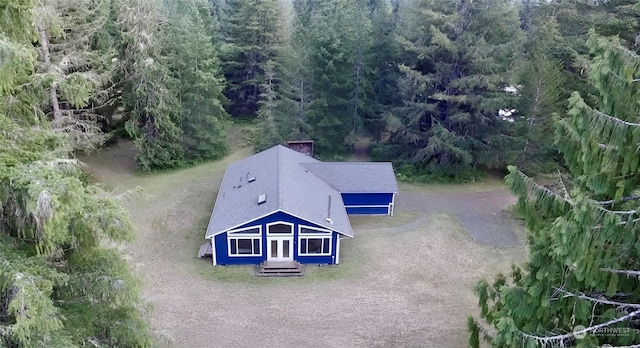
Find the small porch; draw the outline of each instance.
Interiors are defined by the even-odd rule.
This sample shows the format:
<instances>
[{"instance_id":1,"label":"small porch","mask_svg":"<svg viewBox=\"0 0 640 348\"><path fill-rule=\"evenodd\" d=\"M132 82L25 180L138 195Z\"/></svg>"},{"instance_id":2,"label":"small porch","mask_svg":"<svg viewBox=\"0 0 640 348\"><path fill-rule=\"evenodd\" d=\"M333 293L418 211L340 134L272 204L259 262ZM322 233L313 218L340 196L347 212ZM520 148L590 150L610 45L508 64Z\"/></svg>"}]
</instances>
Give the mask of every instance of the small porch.
<instances>
[{"instance_id":1,"label":"small porch","mask_svg":"<svg viewBox=\"0 0 640 348\"><path fill-rule=\"evenodd\" d=\"M256 266L256 271L254 275L264 277L281 277L300 276L304 276L304 270L303 265L296 261L268 261L263 262Z\"/></svg>"}]
</instances>

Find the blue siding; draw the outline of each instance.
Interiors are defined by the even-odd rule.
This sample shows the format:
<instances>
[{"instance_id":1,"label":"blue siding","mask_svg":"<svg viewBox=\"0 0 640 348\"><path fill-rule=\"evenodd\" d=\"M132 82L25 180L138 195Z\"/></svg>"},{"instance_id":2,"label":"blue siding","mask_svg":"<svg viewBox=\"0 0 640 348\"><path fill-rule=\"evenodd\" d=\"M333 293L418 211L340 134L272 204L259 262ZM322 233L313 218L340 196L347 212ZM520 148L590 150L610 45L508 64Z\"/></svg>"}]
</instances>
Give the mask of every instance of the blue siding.
<instances>
[{"instance_id":1,"label":"blue siding","mask_svg":"<svg viewBox=\"0 0 640 348\"><path fill-rule=\"evenodd\" d=\"M394 193L341 193L347 214L354 215L390 215L389 206L393 201Z\"/></svg>"},{"instance_id":2,"label":"blue siding","mask_svg":"<svg viewBox=\"0 0 640 348\"><path fill-rule=\"evenodd\" d=\"M337 239L338 239L340 235L337 232L333 232L332 235L331 255L327 256L300 256L299 253L298 237L296 233L296 238L294 242L295 254L295 260L303 264L335 264Z\"/></svg>"},{"instance_id":3,"label":"blue siding","mask_svg":"<svg viewBox=\"0 0 640 348\"><path fill-rule=\"evenodd\" d=\"M388 206L378 207L374 207L371 206L367 207L346 207L347 214L354 215L388 215L389 213L389 208Z\"/></svg>"},{"instance_id":4,"label":"blue siding","mask_svg":"<svg viewBox=\"0 0 640 348\"><path fill-rule=\"evenodd\" d=\"M262 256L247 257L229 256L228 253L227 237L227 233L223 233L214 237L215 239L215 245L216 261L218 265L230 265L253 264L258 264L265 260L266 260L266 252L264 238L264 234L263 232L262 251Z\"/></svg>"},{"instance_id":5,"label":"blue siding","mask_svg":"<svg viewBox=\"0 0 640 348\"><path fill-rule=\"evenodd\" d=\"M342 193L342 198L345 206L362 205L386 205L390 204L393 200L393 193Z\"/></svg>"},{"instance_id":6,"label":"blue siding","mask_svg":"<svg viewBox=\"0 0 640 348\"><path fill-rule=\"evenodd\" d=\"M331 255L323 256L299 256L298 233L298 226L301 224L307 226L321 228L321 227L302 219L297 218L283 212L276 212L272 214L245 224L233 229L262 225L262 235L261 242L262 256L251 256L247 257L233 256L228 256L227 233L222 233L214 237L215 241L216 264L222 265L259 264L267 259L267 224L274 222L286 222L294 224L293 247L293 259L301 263L310 264L335 264L337 239L341 236L336 232L332 233Z\"/></svg>"}]
</instances>

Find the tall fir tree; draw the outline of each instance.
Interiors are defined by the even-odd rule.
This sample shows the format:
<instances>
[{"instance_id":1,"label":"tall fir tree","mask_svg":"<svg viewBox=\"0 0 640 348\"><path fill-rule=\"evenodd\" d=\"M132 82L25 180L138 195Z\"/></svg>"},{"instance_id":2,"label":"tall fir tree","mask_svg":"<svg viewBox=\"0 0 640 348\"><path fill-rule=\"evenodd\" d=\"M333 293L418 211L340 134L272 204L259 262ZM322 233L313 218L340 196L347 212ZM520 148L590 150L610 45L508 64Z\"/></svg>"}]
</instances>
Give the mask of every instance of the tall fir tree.
<instances>
[{"instance_id":1,"label":"tall fir tree","mask_svg":"<svg viewBox=\"0 0 640 348\"><path fill-rule=\"evenodd\" d=\"M77 347L90 345L108 347L134 346L151 347L151 340L140 297L139 282L116 249L104 245L130 241L134 235L131 221L117 198L91 184L69 153L77 142L53 130L48 119L32 116L42 114L42 95L50 95L40 82L41 73L37 71L37 53L32 43L40 38L36 2L4 0L0 2L0 51L4 60L0 70L0 104L9 108L0 108L0 191L0 347Z\"/></svg>"},{"instance_id":2,"label":"tall fir tree","mask_svg":"<svg viewBox=\"0 0 640 348\"><path fill-rule=\"evenodd\" d=\"M552 114L559 112L564 108L563 95L565 77L560 60L554 56L555 48L562 43L555 17L548 17L532 30L532 33L526 59L528 63L524 68L520 80L520 88L516 88L520 96L516 113L524 118L516 120L522 125L520 135L524 140L524 145L516 162L519 168L524 172L534 174L541 172L549 172L551 167L555 166L557 157L553 140L548 135L553 133Z\"/></svg>"},{"instance_id":3,"label":"tall fir tree","mask_svg":"<svg viewBox=\"0 0 640 348\"><path fill-rule=\"evenodd\" d=\"M125 128L133 138L138 150L137 158L143 169L175 168L189 163L218 158L226 152L224 127L227 115L223 107L224 99L222 92L224 84L216 49L208 32L217 25L210 16L211 9L207 3L194 0L161 3L130 0L128 10L122 12L120 22L125 33L125 45L123 51L123 66L128 93L125 104L132 115Z\"/></svg>"},{"instance_id":4,"label":"tall fir tree","mask_svg":"<svg viewBox=\"0 0 640 348\"><path fill-rule=\"evenodd\" d=\"M180 122L180 112L179 101L174 90L171 89L173 82L167 62L162 55L162 42L161 37L162 27L167 21L162 12L162 4L156 1L129 0L123 3L124 7L119 19L125 42L122 52L122 58L124 65L127 95L125 105L131 116L126 125L127 131L134 141L138 150L136 158L144 170L183 166L185 154L181 142L183 133L179 126Z\"/></svg>"},{"instance_id":5,"label":"tall fir tree","mask_svg":"<svg viewBox=\"0 0 640 348\"><path fill-rule=\"evenodd\" d=\"M281 135L283 126L282 118L280 112L282 111L281 102L278 95L277 88L277 79L274 62L270 61L265 64L265 82L260 87L262 91L259 102L259 109L257 117L259 121L259 126L262 134L257 143L256 150L261 151L278 144L282 144L284 140Z\"/></svg>"},{"instance_id":6,"label":"tall fir tree","mask_svg":"<svg viewBox=\"0 0 640 348\"><path fill-rule=\"evenodd\" d=\"M513 158L519 145L509 122L503 122L497 117L499 109L514 106L515 100L504 92L504 88L512 83L514 66L521 51L521 33L516 8L511 2L501 0L461 1L433 1L418 1L412 6L401 9L406 22L400 30L400 42L402 50L400 69L404 76L399 82L404 104L387 119L391 145L386 153L386 157L406 159L420 170L447 175L457 175L478 165L494 167L503 165Z\"/></svg>"},{"instance_id":7,"label":"tall fir tree","mask_svg":"<svg viewBox=\"0 0 640 348\"><path fill-rule=\"evenodd\" d=\"M208 31L217 26L210 14L210 9L208 3L195 0L181 0L179 1L165 1L165 9L168 14L168 22L163 35L163 59L167 61L172 80L170 88L177 94L181 117L179 126L182 131L182 143L186 161L190 162L220 158L226 151L225 123L228 116L222 105L225 100L222 91L225 85L217 50Z\"/></svg>"},{"instance_id":8,"label":"tall fir tree","mask_svg":"<svg viewBox=\"0 0 640 348\"><path fill-rule=\"evenodd\" d=\"M372 43L370 48L371 66L374 72L371 78L372 84L372 94L370 103L374 106L369 115L363 120L365 131L376 140L380 140L385 130L384 116L393 108L399 106L400 97L397 84L399 73L397 63L399 52L396 36L396 32L398 25L399 1L374 0L370 2L370 10Z\"/></svg>"},{"instance_id":9,"label":"tall fir tree","mask_svg":"<svg viewBox=\"0 0 640 348\"><path fill-rule=\"evenodd\" d=\"M307 121L311 129L311 136L316 142L316 148L321 154L340 154L345 153L351 138L361 132L363 114L367 113L367 98L371 90L369 54L370 44L370 20L363 1L326 0L328 1L315 2L306 9L310 12L302 15L308 18L307 38L308 82L312 94L307 111Z\"/></svg>"},{"instance_id":10,"label":"tall fir tree","mask_svg":"<svg viewBox=\"0 0 640 348\"><path fill-rule=\"evenodd\" d=\"M609 40L592 33L587 45L594 56L589 71L589 78L597 94L589 103L577 92L570 97L567 117L556 119L556 143L566 162L569 173L560 177L556 190L541 186L512 166L507 181L519 198L516 208L524 217L529 230L529 259L523 268L514 267L511 278L499 275L493 285L483 280L476 288L482 315L496 330L495 335L487 332L486 338L493 347L535 346L565 346L588 347L607 345L616 346L634 346L640 344L640 289L638 285L640 273L640 157L637 150L640 139L640 56L623 46L618 39ZM481 328L470 318L471 346L478 346Z\"/></svg>"},{"instance_id":11,"label":"tall fir tree","mask_svg":"<svg viewBox=\"0 0 640 348\"><path fill-rule=\"evenodd\" d=\"M110 2L89 0L66 0L64 1L42 1L34 10L34 20L38 35L39 62L38 67L39 84L47 90L43 97L44 109L51 120L54 131L70 136L74 141L76 147L80 149L91 149L101 145L107 138L102 129L104 118L98 111L109 99L108 88L111 84L116 65L114 60L115 50L101 42L100 38L108 35L106 26L110 13Z\"/></svg>"},{"instance_id":12,"label":"tall fir tree","mask_svg":"<svg viewBox=\"0 0 640 348\"><path fill-rule=\"evenodd\" d=\"M226 20L222 24L224 41L225 40L223 59L225 75L228 85L225 94L229 100L228 111L233 117L255 117L259 107L258 102L261 93L260 86L264 80L265 64L269 61L278 62L278 51L284 40L283 24L281 20L281 15L284 11L281 1L276 0L226 0Z\"/></svg>"}]
</instances>

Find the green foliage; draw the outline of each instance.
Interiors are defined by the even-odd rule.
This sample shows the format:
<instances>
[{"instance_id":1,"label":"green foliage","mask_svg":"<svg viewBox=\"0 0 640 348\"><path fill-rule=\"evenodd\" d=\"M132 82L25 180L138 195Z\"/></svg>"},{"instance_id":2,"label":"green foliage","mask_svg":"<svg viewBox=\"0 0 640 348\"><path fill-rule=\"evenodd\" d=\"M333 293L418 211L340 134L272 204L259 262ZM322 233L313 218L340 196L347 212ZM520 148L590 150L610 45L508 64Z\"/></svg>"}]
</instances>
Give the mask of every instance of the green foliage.
<instances>
[{"instance_id":1,"label":"green foliage","mask_svg":"<svg viewBox=\"0 0 640 348\"><path fill-rule=\"evenodd\" d=\"M138 150L137 159L144 170L179 167L189 163L218 158L226 152L224 132L224 123L227 115L222 106L224 98L221 92L223 83L216 51L207 33L211 25L210 18L202 16L206 5L194 0L185 0L181 2L167 2L165 9L152 2L143 4L132 0L138 6L146 8L146 15L138 16L133 13L122 13L120 22L129 48L122 57L127 63L128 96L125 103L132 116L126 125L127 131L134 141ZM168 24L161 28L162 11L168 11ZM162 35L137 35L141 32L151 32Z\"/></svg>"},{"instance_id":2,"label":"green foliage","mask_svg":"<svg viewBox=\"0 0 640 348\"><path fill-rule=\"evenodd\" d=\"M34 4L23 1L24 7L2 1L0 5L0 17L12 19L0 24L3 56L9 58L0 71L0 99L3 103L0 113L0 195L0 347L70 347L91 345L109 347L133 346L146 347L151 345L149 330L143 314L138 284L129 267L116 250L103 247L107 243L112 245L133 240L133 227L126 212L117 199L87 181L76 160L69 157L70 150L78 143L57 131L43 118L41 75L35 71L35 50L31 44L30 28L34 28ZM15 57L25 57L21 63L16 62ZM19 26L27 32L15 31Z\"/></svg>"},{"instance_id":3,"label":"green foliage","mask_svg":"<svg viewBox=\"0 0 640 348\"><path fill-rule=\"evenodd\" d=\"M281 100L278 100L276 72L275 71L276 65L272 60L265 65L265 83L260 86L263 91L259 102L260 108L258 114L259 126L261 130L262 134L256 145L256 151L262 151L275 145L284 143L284 139L280 134L280 129L284 128L283 121L284 115L282 115L280 106Z\"/></svg>"},{"instance_id":4,"label":"green foliage","mask_svg":"<svg viewBox=\"0 0 640 348\"><path fill-rule=\"evenodd\" d=\"M563 72L561 63L555 56L556 49L559 45L560 37L557 23L553 17L547 17L533 31L529 41L528 55L527 59L529 63L523 70L520 80L521 90L517 109L519 115L523 115L523 119L520 123L519 137L525 139L520 155L516 163L521 170L530 175L542 172L550 172L555 165L556 153L552 138L548 136L554 131L552 115L561 111L565 105L562 100L565 77Z\"/></svg>"},{"instance_id":5,"label":"green foliage","mask_svg":"<svg viewBox=\"0 0 640 348\"><path fill-rule=\"evenodd\" d=\"M403 76L398 82L402 97L402 105L391 110L385 117L389 138L387 143L400 146L403 150L398 154L421 168L432 171L440 167L452 167L457 172L465 172L462 167L469 169L480 166L500 167L514 158L519 145L513 125L498 118L498 111L503 108L510 108L515 102L515 98L504 92L504 87L509 86L514 63L519 54L521 41L517 15L514 5L505 1L454 2L448 1L422 1L401 10L401 17L407 22L399 28L399 40L402 50L402 60L399 69Z\"/></svg>"},{"instance_id":6,"label":"green foliage","mask_svg":"<svg viewBox=\"0 0 640 348\"><path fill-rule=\"evenodd\" d=\"M477 324L473 317L469 316L468 318L467 316L467 328L470 333L470 337L468 342L468 346L472 348L479 348L480 341L479 334L480 329Z\"/></svg>"},{"instance_id":7,"label":"green foliage","mask_svg":"<svg viewBox=\"0 0 640 348\"><path fill-rule=\"evenodd\" d=\"M225 41L223 59L225 76L228 82L228 87L225 92L230 104L227 109L233 117L255 117L259 107L258 103L261 92L260 86L265 80L265 64L270 61L277 61L279 47L285 38L280 17L284 12L281 2L270 0L255 0L251 1L237 0L227 0L227 18L223 25L223 29Z\"/></svg>"},{"instance_id":8,"label":"green foliage","mask_svg":"<svg viewBox=\"0 0 640 348\"><path fill-rule=\"evenodd\" d=\"M0 124L9 132L0 134L0 144L8 144L0 162L0 244L0 300L8 306L0 308L0 341L10 346L27 347L73 346L92 341L111 347L126 345L150 346L147 325L141 314L138 283L116 250L103 249L100 241L125 242L133 239L133 228L126 212L113 197L92 185L85 183L75 161L58 156L66 154L64 142L49 130L23 128L0 113ZM100 283L91 279L89 275L128 284L121 287L102 287ZM115 311L122 313L90 324L88 315L97 318L96 313L108 313ZM83 312L87 314L80 320L74 320ZM99 254L109 254L108 258L99 259ZM78 307L84 301L89 310ZM19 140L14 138L13 134L20 134Z\"/></svg>"},{"instance_id":9,"label":"green foliage","mask_svg":"<svg viewBox=\"0 0 640 348\"><path fill-rule=\"evenodd\" d=\"M618 40L609 40L592 33L587 44L594 56L589 75L597 94L597 106L591 107L576 91L569 100L568 118L556 118L557 129L555 141L570 171L570 177L562 176L557 188L547 188L537 184L514 167L510 167L507 182L519 198L516 209L525 219L529 232L530 256L524 269L515 268L510 281L504 285L489 287L484 281L479 284L476 292L479 297L481 313L498 332L487 338L490 344L497 347L552 345L598 346L604 344L623 346L640 343L640 338L635 334L640 296L637 277L628 277L640 269L640 243L638 207L640 171L637 165L640 123L638 119L640 88L634 81L640 76L640 57L622 46ZM596 325L625 330L630 334L606 335L594 330ZM586 337L581 339L571 333L577 325L587 327ZM493 291L496 296L486 296Z\"/></svg>"},{"instance_id":10,"label":"green foliage","mask_svg":"<svg viewBox=\"0 0 640 348\"><path fill-rule=\"evenodd\" d=\"M82 150L91 150L103 144L109 137L102 131L102 125L105 119L102 108L111 102L114 71L117 67L116 53L112 46L94 44L101 37L109 37L107 25L110 14L110 2L93 0L66 0L53 2L42 2L34 13L34 22L38 35L39 64L37 66L38 79L42 106L55 131L66 135L73 141L75 148Z\"/></svg>"},{"instance_id":11,"label":"green foliage","mask_svg":"<svg viewBox=\"0 0 640 348\"><path fill-rule=\"evenodd\" d=\"M297 15L308 20L299 24L305 25L304 36L307 48L306 61L308 74L307 81L312 94L306 114L306 120L310 127L310 135L315 141L317 151L326 155L344 154L347 150L348 139L362 132L363 119L370 117L369 98L372 88L370 81L372 73L370 65L371 31L370 20L366 15L366 4L362 1L327 0L300 9Z\"/></svg>"},{"instance_id":12,"label":"green foliage","mask_svg":"<svg viewBox=\"0 0 640 348\"><path fill-rule=\"evenodd\" d=\"M130 136L134 139L138 152L136 158L144 170L164 168L174 168L184 165L184 150L181 145L182 131L178 126L180 119L178 100L169 87L171 83L168 68L161 62L149 57L142 61L138 61L139 67L137 73L139 80L131 94L135 102L132 106L132 113L134 117L127 122L126 128Z\"/></svg>"},{"instance_id":13,"label":"green foliage","mask_svg":"<svg viewBox=\"0 0 640 348\"><path fill-rule=\"evenodd\" d=\"M226 151L225 123L228 116L222 105L225 99L222 93L225 83L222 77L220 62L215 48L208 33L208 27L214 26L210 18L207 5L196 1L186 0L184 1L168 1L165 5L166 10L170 15L170 21L164 35L163 54L169 65L173 82L172 89L178 94L181 112L182 143L187 161L194 162L220 158Z\"/></svg>"}]
</instances>

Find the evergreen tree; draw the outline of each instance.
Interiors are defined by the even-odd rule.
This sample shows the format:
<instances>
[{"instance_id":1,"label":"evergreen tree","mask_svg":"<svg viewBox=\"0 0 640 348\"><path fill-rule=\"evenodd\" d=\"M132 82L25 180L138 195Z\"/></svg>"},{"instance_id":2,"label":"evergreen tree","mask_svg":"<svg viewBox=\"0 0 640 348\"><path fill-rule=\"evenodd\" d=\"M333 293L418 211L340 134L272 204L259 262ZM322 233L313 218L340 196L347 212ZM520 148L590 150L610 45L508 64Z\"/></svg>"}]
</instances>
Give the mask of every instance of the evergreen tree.
<instances>
[{"instance_id":1,"label":"evergreen tree","mask_svg":"<svg viewBox=\"0 0 640 348\"><path fill-rule=\"evenodd\" d=\"M225 42L223 59L225 75L228 83L226 94L229 101L228 112L235 117L255 117L258 110L258 101L261 93L260 85L265 80L264 76L265 64L269 61L277 61L278 51L284 40L280 16L284 12L280 2L276 0L227 0L227 18L223 26Z\"/></svg>"},{"instance_id":2,"label":"evergreen tree","mask_svg":"<svg viewBox=\"0 0 640 348\"><path fill-rule=\"evenodd\" d=\"M77 162L68 156L75 143L72 139L54 131L46 119L32 116L43 114L40 75L36 72L37 54L31 42L39 38L32 14L37 13L32 2L5 0L0 2L0 46L3 63L0 67L0 104L11 107L0 109L0 192L0 347L79 347L88 345L110 347L149 347L151 343L148 327L143 315L138 282L116 249L104 247L104 242L113 243L130 241L133 237L132 223L118 200L87 181L86 174L79 170Z\"/></svg>"},{"instance_id":3,"label":"evergreen tree","mask_svg":"<svg viewBox=\"0 0 640 348\"><path fill-rule=\"evenodd\" d=\"M42 1L34 10L34 23L37 29L40 58L38 66L39 77L38 82L45 90L42 96L44 105L54 130L69 136L73 139L76 147L82 149L90 149L100 145L105 141L106 137L102 130L103 117L96 110L104 105L108 99L108 94L100 90L109 85L115 66L113 62L115 51L99 42L99 37L105 33L105 25L110 13L110 3L105 1L85 0L66 0L64 1Z\"/></svg>"},{"instance_id":4,"label":"evergreen tree","mask_svg":"<svg viewBox=\"0 0 640 348\"><path fill-rule=\"evenodd\" d=\"M163 57L169 67L172 83L170 87L178 96L181 116L182 144L187 162L198 161L218 158L226 152L226 141L224 124L228 116L222 105L224 98L222 91L224 84L217 52L208 33L208 28L215 27L207 4L192 0L183 0L179 1L167 1L164 6L169 15L169 21L163 35Z\"/></svg>"},{"instance_id":5,"label":"evergreen tree","mask_svg":"<svg viewBox=\"0 0 640 348\"><path fill-rule=\"evenodd\" d=\"M162 55L162 42L161 38L162 26L166 21L161 5L155 1L129 0L125 5L125 10L121 12L120 21L125 42L122 59L125 63L127 97L124 102L131 115L131 119L127 121L126 128L130 136L134 139L138 152L136 157L143 169L171 168L183 165L185 154L181 143L183 132L179 126L181 122L179 100L176 95L176 91L171 89L174 84L167 62Z\"/></svg>"},{"instance_id":6,"label":"evergreen tree","mask_svg":"<svg viewBox=\"0 0 640 348\"><path fill-rule=\"evenodd\" d=\"M381 137L385 130L384 116L391 109L399 106L400 97L397 84L399 76L397 61L399 54L396 38L396 32L398 25L398 13L399 3L382 0L375 0L370 2L371 34L371 45L370 50L372 74L372 91L371 102L373 109L364 120L364 129L378 141Z\"/></svg>"},{"instance_id":7,"label":"evergreen tree","mask_svg":"<svg viewBox=\"0 0 640 348\"><path fill-rule=\"evenodd\" d=\"M284 142L280 134L282 125L279 118L279 107L280 101L276 89L276 80L275 63L271 61L265 65L265 77L266 81L261 86L262 93L260 97L259 104L260 108L258 112L258 118L262 136L259 138L256 150L261 151Z\"/></svg>"},{"instance_id":8,"label":"evergreen tree","mask_svg":"<svg viewBox=\"0 0 640 348\"><path fill-rule=\"evenodd\" d=\"M291 12L293 12L292 19L285 19L284 22L289 23L291 34L287 36L287 40L280 51L279 58L280 63L270 62L265 72L265 80L262 86L263 94L261 95L260 108L267 107L267 109L258 111L262 133L266 136L258 141L257 149L265 149L288 140L305 140L309 139L310 128L307 122L307 115L309 103L312 97L309 80L310 80L308 58L309 50L307 41L308 37L309 12L313 2L303 0L294 2ZM265 117L265 114L273 114L273 117Z\"/></svg>"},{"instance_id":9,"label":"evergreen tree","mask_svg":"<svg viewBox=\"0 0 640 348\"><path fill-rule=\"evenodd\" d=\"M407 159L420 170L450 175L457 175L479 165L497 167L507 163L515 157L519 144L511 124L498 119L498 110L515 105L515 100L504 92L504 88L511 84L512 72L521 47L520 30L516 9L510 2L501 0L462 1L434 1L417 1L416 6L402 9L406 23L401 30L400 42L403 51L400 69L404 76L398 85L403 94L404 105L396 110L387 120L391 146L381 151L386 151L385 157Z\"/></svg>"},{"instance_id":10,"label":"evergreen tree","mask_svg":"<svg viewBox=\"0 0 640 348\"><path fill-rule=\"evenodd\" d=\"M548 135L553 133L553 123L550 115L561 111L564 106L562 99L565 77L562 71L561 61L554 56L555 49L561 42L557 23L553 17L549 17L535 29L528 52L527 63L520 80L521 84L520 97L517 114L523 116L524 120L516 120L523 125L520 135L525 142L517 162L520 169L528 173L534 173L549 171L549 165L554 165L555 149L552 139Z\"/></svg>"},{"instance_id":11,"label":"evergreen tree","mask_svg":"<svg viewBox=\"0 0 640 348\"><path fill-rule=\"evenodd\" d=\"M122 12L120 20L125 38L123 57L127 95L124 102L132 116L125 128L133 138L138 150L137 158L143 169L172 168L199 161L218 158L226 152L224 126L227 115L222 105L224 98L222 91L224 84L217 52L209 32L218 25L210 15L211 10L208 4L197 0L168 1L163 4L130 0L128 9Z\"/></svg>"},{"instance_id":12,"label":"evergreen tree","mask_svg":"<svg viewBox=\"0 0 640 348\"><path fill-rule=\"evenodd\" d=\"M350 138L361 133L362 117L368 112L366 104L371 88L369 77L371 70L367 61L370 44L370 23L363 1L328 0L314 3L309 7L308 20L307 36L309 73L308 83L312 94L307 113L307 121L311 128L311 136L316 142L318 152L328 154L338 154L346 152Z\"/></svg>"},{"instance_id":13,"label":"evergreen tree","mask_svg":"<svg viewBox=\"0 0 640 348\"><path fill-rule=\"evenodd\" d=\"M594 56L588 76L597 94L590 104L577 92L570 97L567 118L556 118L556 143L566 162L570 174L562 176L556 190L538 185L512 166L507 181L519 198L516 208L524 217L529 229L529 259L524 268L515 267L511 278L499 275L493 285L483 281L476 287L482 316L498 331L485 336L493 347L571 346L588 347L604 345L625 346L640 344L640 288L638 284L640 271L640 172L638 150L640 139L640 57L622 45L619 40L608 40L592 33L587 44ZM474 333L470 341L477 347L480 330L471 319L468 324Z\"/></svg>"}]
</instances>

